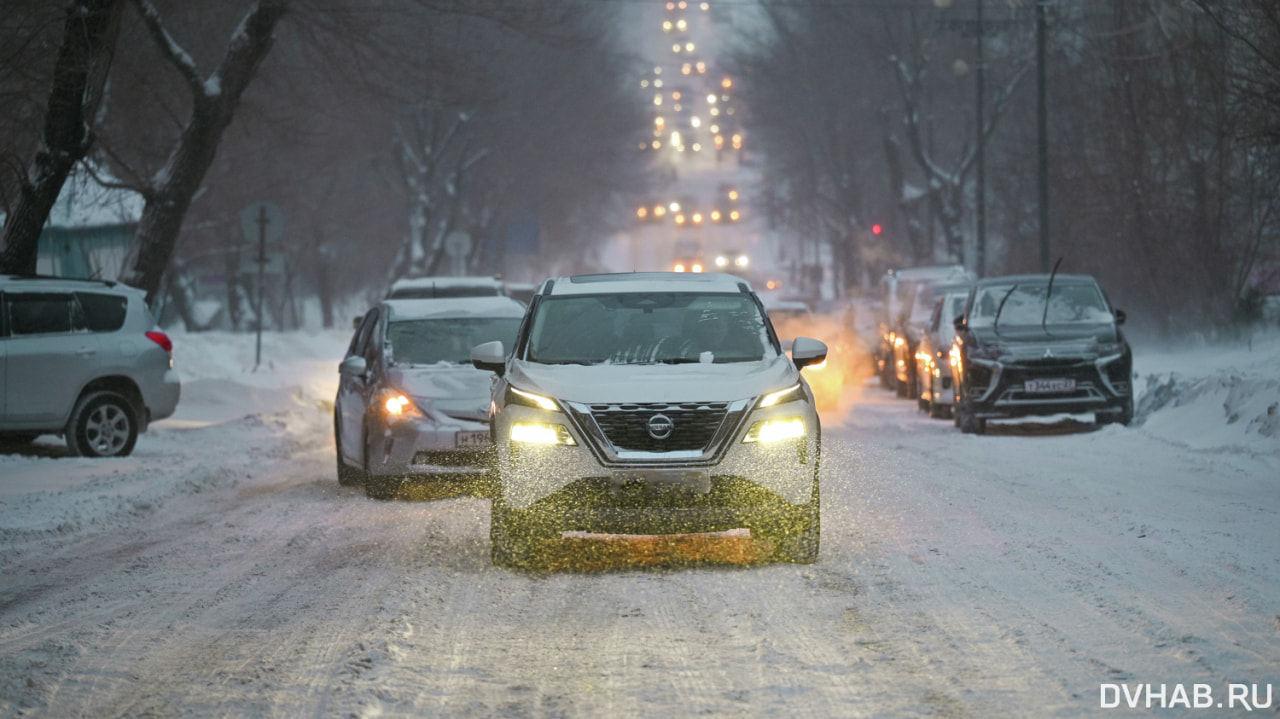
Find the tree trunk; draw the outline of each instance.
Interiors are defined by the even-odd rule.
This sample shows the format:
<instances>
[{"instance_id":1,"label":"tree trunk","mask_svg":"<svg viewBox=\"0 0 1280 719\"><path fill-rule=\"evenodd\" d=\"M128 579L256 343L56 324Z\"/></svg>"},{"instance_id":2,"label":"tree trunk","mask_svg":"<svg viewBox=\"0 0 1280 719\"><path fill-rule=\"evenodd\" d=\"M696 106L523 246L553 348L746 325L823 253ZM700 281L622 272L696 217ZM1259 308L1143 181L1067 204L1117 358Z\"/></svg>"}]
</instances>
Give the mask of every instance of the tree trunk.
<instances>
[{"instance_id":1,"label":"tree trunk","mask_svg":"<svg viewBox=\"0 0 1280 719\"><path fill-rule=\"evenodd\" d=\"M178 48L161 24L158 14L147 0L136 0L151 31L162 51L186 78L193 94L192 113L178 143L147 197L138 229L124 263L121 280L146 291L148 303L154 303L163 277L175 250L185 215L215 156L224 131L231 122L242 95L274 43L274 28L287 9L289 0L260 0L249 12L233 36L226 56L208 82L199 77L187 54Z\"/></svg>"},{"instance_id":2,"label":"tree trunk","mask_svg":"<svg viewBox=\"0 0 1280 719\"><path fill-rule=\"evenodd\" d=\"M99 106L118 35L123 0L77 0L68 6L63 39L56 62L41 146L21 187L18 203L6 219L0 250L0 272L32 274L36 271L39 236L72 168L85 157L93 141L90 126Z\"/></svg>"}]
</instances>

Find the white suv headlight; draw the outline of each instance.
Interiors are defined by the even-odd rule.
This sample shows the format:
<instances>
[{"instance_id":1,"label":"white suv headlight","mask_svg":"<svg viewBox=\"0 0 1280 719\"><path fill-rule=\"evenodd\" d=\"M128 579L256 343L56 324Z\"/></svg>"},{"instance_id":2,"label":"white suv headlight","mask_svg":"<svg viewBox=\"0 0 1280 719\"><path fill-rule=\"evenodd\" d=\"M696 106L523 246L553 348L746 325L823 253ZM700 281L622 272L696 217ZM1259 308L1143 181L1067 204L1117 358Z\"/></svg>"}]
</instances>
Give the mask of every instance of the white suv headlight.
<instances>
[{"instance_id":1,"label":"white suv headlight","mask_svg":"<svg viewBox=\"0 0 1280 719\"><path fill-rule=\"evenodd\" d=\"M797 416L788 417L757 421L751 425L743 440L744 443L755 442L766 443L789 439L804 437L806 433L804 418Z\"/></svg>"},{"instance_id":2,"label":"white suv headlight","mask_svg":"<svg viewBox=\"0 0 1280 719\"><path fill-rule=\"evenodd\" d=\"M511 427L510 434L510 441L532 444L575 446L576 442L568 431L563 425L550 423L515 422Z\"/></svg>"}]
</instances>

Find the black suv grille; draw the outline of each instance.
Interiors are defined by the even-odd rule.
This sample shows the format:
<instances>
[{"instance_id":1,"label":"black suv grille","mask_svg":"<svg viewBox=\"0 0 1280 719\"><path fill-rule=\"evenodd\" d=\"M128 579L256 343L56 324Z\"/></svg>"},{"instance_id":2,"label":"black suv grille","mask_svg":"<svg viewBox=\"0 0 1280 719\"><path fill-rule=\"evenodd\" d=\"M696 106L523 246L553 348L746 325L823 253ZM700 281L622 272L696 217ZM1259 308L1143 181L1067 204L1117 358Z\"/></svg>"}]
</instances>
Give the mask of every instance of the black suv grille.
<instances>
[{"instance_id":1,"label":"black suv grille","mask_svg":"<svg viewBox=\"0 0 1280 719\"><path fill-rule=\"evenodd\" d=\"M703 403L687 402L673 404L663 403L591 404L589 408L593 417L607 439L619 450L659 452L686 450L704 450L725 418L728 402ZM666 439L655 439L648 433L649 418L659 414L664 415L672 421L674 428Z\"/></svg>"}]
</instances>

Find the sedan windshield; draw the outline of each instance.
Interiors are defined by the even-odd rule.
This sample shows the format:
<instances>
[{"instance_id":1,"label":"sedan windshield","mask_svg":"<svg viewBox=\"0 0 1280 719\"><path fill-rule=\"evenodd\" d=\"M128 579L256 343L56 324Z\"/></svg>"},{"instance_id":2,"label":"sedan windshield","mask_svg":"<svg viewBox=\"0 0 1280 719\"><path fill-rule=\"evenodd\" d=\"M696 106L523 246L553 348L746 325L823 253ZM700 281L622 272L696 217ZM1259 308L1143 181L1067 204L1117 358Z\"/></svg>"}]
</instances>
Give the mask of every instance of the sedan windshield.
<instances>
[{"instance_id":1,"label":"sedan windshield","mask_svg":"<svg viewBox=\"0 0 1280 719\"><path fill-rule=\"evenodd\" d=\"M1092 284L1061 284L1053 286L1046 314L1046 298L1049 288L1047 284L1005 284L984 286L977 290L968 321L969 325L977 327L996 325L997 315L999 327L1049 324L1054 325L1083 323L1088 324L1111 322L1113 317L1100 290Z\"/></svg>"},{"instance_id":2,"label":"sedan windshield","mask_svg":"<svg viewBox=\"0 0 1280 719\"><path fill-rule=\"evenodd\" d=\"M393 363L401 365L426 365L439 363L470 364L470 351L473 346L498 339L507 347L512 347L521 318L464 317L460 318L435 318L392 321L387 327L387 350Z\"/></svg>"},{"instance_id":3,"label":"sedan windshield","mask_svg":"<svg viewBox=\"0 0 1280 719\"><path fill-rule=\"evenodd\" d=\"M778 355L758 306L747 296L736 294L654 293L629 293L612 295L549 297L540 304L531 326L527 357L531 361L549 364L633 364L701 362L748 362Z\"/></svg>"}]
</instances>

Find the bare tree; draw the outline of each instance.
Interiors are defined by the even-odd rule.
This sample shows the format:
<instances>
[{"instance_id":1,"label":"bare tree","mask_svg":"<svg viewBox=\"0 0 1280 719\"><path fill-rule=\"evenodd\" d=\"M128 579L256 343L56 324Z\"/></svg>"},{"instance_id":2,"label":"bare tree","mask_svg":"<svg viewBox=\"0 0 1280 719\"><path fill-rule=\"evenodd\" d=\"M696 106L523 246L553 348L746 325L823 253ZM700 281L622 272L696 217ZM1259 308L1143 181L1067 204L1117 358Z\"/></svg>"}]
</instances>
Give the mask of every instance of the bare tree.
<instances>
[{"instance_id":1,"label":"bare tree","mask_svg":"<svg viewBox=\"0 0 1280 719\"><path fill-rule=\"evenodd\" d=\"M88 154L94 140L92 129L109 72L119 27L123 0L75 0L67 6L62 42L54 69L41 142L29 169L20 183L19 200L7 215L0 250L0 272L35 273L39 235L73 167Z\"/></svg>"}]
</instances>

